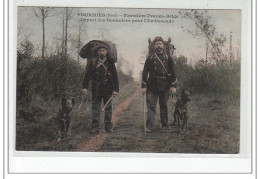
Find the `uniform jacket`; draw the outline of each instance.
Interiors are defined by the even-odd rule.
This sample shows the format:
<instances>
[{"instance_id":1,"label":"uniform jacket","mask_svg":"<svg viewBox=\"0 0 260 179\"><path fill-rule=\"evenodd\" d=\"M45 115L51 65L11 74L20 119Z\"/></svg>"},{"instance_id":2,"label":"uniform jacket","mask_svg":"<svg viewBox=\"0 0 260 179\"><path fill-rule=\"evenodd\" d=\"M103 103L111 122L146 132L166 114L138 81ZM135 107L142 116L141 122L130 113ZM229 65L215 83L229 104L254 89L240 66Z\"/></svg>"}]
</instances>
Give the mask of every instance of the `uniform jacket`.
<instances>
[{"instance_id":1,"label":"uniform jacket","mask_svg":"<svg viewBox=\"0 0 260 179\"><path fill-rule=\"evenodd\" d=\"M103 65L99 64L102 63L99 59L96 59L95 62L89 61L86 67L85 75L83 83L83 88L89 89L89 81L92 81L92 95L96 95L103 96L110 94L112 94L112 90L113 91L119 92L119 86L118 77L115 65L111 59L107 58L105 62L104 61Z\"/></svg>"},{"instance_id":2,"label":"uniform jacket","mask_svg":"<svg viewBox=\"0 0 260 179\"><path fill-rule=\"evenodd\" d=\"M151 91L164 91L170 88L171 87L177 87L177 80L175 72L175 63L172 58L172 57L164 53L160 53L162 54L156 54L164 65L164 68L163 66L159 61L154 54L150 56L146 59L143 71L142 78L142 83L141 87Z\"/></svg>"}]
</instances>

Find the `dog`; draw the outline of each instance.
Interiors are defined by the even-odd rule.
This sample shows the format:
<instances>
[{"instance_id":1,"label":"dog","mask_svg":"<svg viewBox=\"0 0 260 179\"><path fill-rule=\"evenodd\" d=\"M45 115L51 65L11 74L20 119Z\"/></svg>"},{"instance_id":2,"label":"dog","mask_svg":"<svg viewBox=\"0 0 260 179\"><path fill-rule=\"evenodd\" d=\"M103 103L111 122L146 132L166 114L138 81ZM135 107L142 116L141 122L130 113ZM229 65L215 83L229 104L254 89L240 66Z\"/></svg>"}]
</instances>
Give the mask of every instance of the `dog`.
<instances>
[{"instance_id":1,"label":"dog","mask_svg":"<svg viewBox=\"0 0 260 179\"><path fill-rule=\"evenodd\" d=\"M71 120L70 122L70 116L72 109L75 104L75 98L70 99L72 100L66 98L62 98L61 101L61 106L57 114L57 120L59 124L58 141L59 142L64 139L67 138L69 138L71 134L70 129Z\"/></svg>"},{"instance_id":2,"label":"dog","mask_svg":"<svg viewBox=\"0 0 260 179\"><path fill-rule=\"evenodd\" d=\"M178 99L178 97L176 94L177 100L174 113L174 118L173 127L175 124L177 119L178 127L178 131L179 133L180 125L180 120L183 120L181 129L183 130L185 125L187 128L188 112L187 113L188 106L188 102L192 101L191 100L191 95L189 91L187 90L182 90L181 99Z\"/></svg>"}]
</instances>

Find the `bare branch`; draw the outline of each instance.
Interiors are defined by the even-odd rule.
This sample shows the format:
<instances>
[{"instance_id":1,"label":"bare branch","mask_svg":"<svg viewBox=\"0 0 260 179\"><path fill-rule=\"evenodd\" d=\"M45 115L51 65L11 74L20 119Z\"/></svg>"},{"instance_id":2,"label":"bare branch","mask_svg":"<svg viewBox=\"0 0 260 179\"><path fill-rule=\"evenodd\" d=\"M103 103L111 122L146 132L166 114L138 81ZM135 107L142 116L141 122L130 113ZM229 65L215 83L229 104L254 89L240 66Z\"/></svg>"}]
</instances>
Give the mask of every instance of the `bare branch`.
<instances>
[{"instance_id":1,"label":"bare branch","mask_svg":"<svg viewBox=\"0 0 260 179\"><path fill-rule=\"evenodd\" d=\"M206 36L210 43L214 49L220 61L222 61L222 60L217 49L216 50L215 46L212 41L207 32L205 31L204 30L200 25L200 24L197 23L192 17L188 16L200 29Z\"/></svg>"},{"instance_id":2,"label":"bare branch","mask_svg":"<svg viewBox=\"0 0 260 179\"><path fill-rule=\"evenodd\" d=\"M34 12L37 18L42 22L43 19L42 18L36 11L36 9L33 9Z\"/></svg>"},{"instance_id":3,"label":"bare branch","mask_svg":"<svg viewBox=\"0 0 260 179\"><path fill-rule=\"evenodd\" d=\"M44 18L51 17L55 15L53 14L54 15L50 15L53 11L55 9L51 8L46 8Z\"/></svg>"},{"instance_id":4,"label":"bare branch","mask_svg":"<svg viewBox=\"0 0 260 179\"><path fill-rule=\"evenodd\" d=\"M193 22L194 22L197 27L202 33L201 35L203 35L204 34L210 43L216 54L218 59L221 61L222 61L222 59L220 55L220 51L219 47L223 46L224 42L226 41L224 36L222 34L220 37L216 36L216 29L213 25L209 24L210 16L208 16L206 15L207 11L202 12L200 13L196 10L191 10L191 12L185 12L183 17L185 17L189 19ZM196 29L194 34L193 31L188 29L187 31L193 35L194 36L198 36L199 34L199 33ZM212 38L216 37L215 38L215 39ZM181 11L180 13L182 14ZM214 43L213 41L214 39Z\"/></svg>"}]
</instances>

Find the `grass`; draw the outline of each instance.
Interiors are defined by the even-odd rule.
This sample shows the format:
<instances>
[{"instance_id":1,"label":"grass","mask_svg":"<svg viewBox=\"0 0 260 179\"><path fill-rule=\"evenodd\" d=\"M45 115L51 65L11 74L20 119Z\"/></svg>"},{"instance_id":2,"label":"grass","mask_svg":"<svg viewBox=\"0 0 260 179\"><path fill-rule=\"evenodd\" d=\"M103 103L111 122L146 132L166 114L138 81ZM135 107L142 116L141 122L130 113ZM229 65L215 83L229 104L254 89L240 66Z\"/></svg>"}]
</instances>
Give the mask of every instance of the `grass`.
<instances>
[{"instance_id":1,"label":"grass","mask_svg":"<svg viewBox=\"0 0 260 179\"><path fill-rule=\"evenodd\" d=\"M196 95L192 96L192 100L189 104L189 116L188 127L178 135L175 128L168 130L162 130L160 126L159 111L159 107L157 104L157 113L155 123L155 131L144 136L142 102L143 97L140 93L132 102L129 107L120 115L118 120L114 127L114 133L109 134L101 147L96 151L101 152L141 152L152 153L156 152L161 153L190 153L233 154L239 153L240 127L240 109L238 101L231 101L224 97L207 97L203 95ZM72 122L71 126L72 132L72 137L68 140L57 143L58 125L55 119L56 113L59 107L59 103L38 101L33 104L37 109L38 113L33 120L26 120L17 115L16 128L16 150L21 151L79 151L78 145L85 142L92 136L88 134L91 128L91 115L90 104L87 108L83 105L81 109L77 111L79 104L77 103L71 115ZM114 109L126 99L134 93L138 84L133 82L128 84L121 90L120 95L113 100ZM173 124L173 104L169 99L169 124ZM105 125L101 123L101 129Z\"/></svg>"},{"instance_id":2,"label":"grass","mask_svg":"<svg viewBox=\"0 0 260 179\"><path fill-rule=\"evenodd\" d=\"M24 119L17 113L16 128L16 150L21 151L77 151L77 145L85 141L89 138L89 132L91 128L91 105L89 104L88 106L82 105L81 109L78 111L79 102L75 105L71 114L71 132L72 134L70 140L65 140L60 143L57 142L58 134L58 123L56 120L56 114L60 105L58 102L49 102L38 100L32 104L33 108L37 107L38 111L42 111L40 115L36 114L33 120ZM131 95L136 89L138 83L130 82L122 88L118 96L113 101L113 108L120 104L126 97ZM101 118L102 123L100 128L104 127L103 121L103 112Z\"/></svg>"},{"instance_id":3,"label":"grass","mask_svg":"<svg viewBox=\"0 0 260 179\"><path fill-rule=\"evenodd\" d=\"M189 116L188 127L178 135L175 128L167 130L160 129L159 110L157 105L157 112L154 131L144 136L143 123L142 98L141 96L137 97L127 111L119 118L117 126L114 133L109 136L108 140L105 141L103 145L98 151L101 152L143 152L152 153L156 152L167 153L195 153L228 154L239 153L239 133L240 116L239 118L240 111L238 102L227 102L222 100L218 100L199 95L195 95L192 101L189 105ZM173 123L173 115L171 111L169 114L169 124ZM169 112L171 109L172 104L169 100Z\"/></svg>"}]
</instances>

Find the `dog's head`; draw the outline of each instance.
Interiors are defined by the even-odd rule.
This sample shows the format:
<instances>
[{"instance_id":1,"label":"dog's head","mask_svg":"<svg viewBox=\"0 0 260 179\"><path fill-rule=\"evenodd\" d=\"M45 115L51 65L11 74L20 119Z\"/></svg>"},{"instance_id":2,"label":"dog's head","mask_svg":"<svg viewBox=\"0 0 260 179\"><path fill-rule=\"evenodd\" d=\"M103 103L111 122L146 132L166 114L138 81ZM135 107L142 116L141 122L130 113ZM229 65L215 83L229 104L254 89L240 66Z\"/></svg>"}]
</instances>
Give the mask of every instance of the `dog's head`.
<instances>
[{"instance_id":1,"label":"dog's head","mask_svg":"<svg viewBox=\"0 0 260 179\"><path fill-rule=\"evenodd\" d=\"M75 98L70 99L72 100L66 98L62 98L61 101L62 110L68 112L69 112L73 109L72 108L75 104Z\"/></svg>"},{"instance_id":2,"label":"dog's head","mask_svg":"<svg viewBox=\"0 0 260 179\"><path fill-rule=\"evenodd\" d=\"M183 89L182 92L182 97L181 95L182 101L188 102L191 101L191 95L190 91Z\"/></svg>"}]
</instances>

